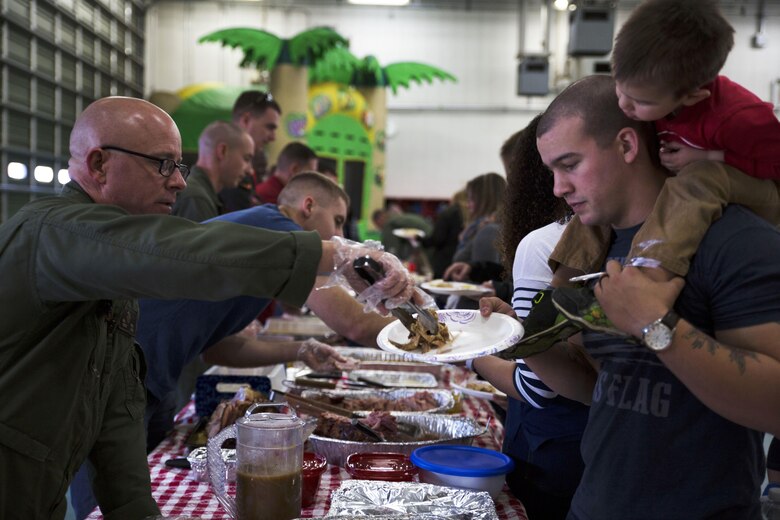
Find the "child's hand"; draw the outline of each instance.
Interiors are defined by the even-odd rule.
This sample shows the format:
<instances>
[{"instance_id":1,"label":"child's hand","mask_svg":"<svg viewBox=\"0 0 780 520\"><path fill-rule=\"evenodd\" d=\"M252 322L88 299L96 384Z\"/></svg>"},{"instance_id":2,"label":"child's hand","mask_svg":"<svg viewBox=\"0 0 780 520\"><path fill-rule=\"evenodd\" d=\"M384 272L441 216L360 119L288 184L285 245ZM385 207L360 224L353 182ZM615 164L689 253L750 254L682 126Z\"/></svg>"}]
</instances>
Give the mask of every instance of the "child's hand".
<instances>
[{"instance_id":1,"label":"child's hand","mask_svg":"<svg viewBox=\"0 0 780 520\"><path fill-rule=\"evenodd\" d=\"M455 262L447 268L443 274L442 278L445 280L465 281L469 279L469 276L471 271L471 267L468 263L464 262Z\"/></svg>"},{"instance_id":2,"label":"child's hand","mask_svg":"<svg viewBox=\"0 0 780 520\"><path fill-rule=\"evenodd\" d=\"M690 163L701 160L714 160L723 161L723 151L713 151L703 150L687 146L678 142L669 142L661 141L660 158L662 165L671 171L676 173Z\"/></svg>"},{"instance_id":3,"label":"child's hand","mask_svg":"<svg viewBox=\"0 0 780 520\"><path fill-rule=\"evenodd\" d=\"M484 297L479 300L480 314L487 319L493 312L504 314L516 318L516 315L511 306L499 298L495 297Z\"/></svg>"}]
</instances>

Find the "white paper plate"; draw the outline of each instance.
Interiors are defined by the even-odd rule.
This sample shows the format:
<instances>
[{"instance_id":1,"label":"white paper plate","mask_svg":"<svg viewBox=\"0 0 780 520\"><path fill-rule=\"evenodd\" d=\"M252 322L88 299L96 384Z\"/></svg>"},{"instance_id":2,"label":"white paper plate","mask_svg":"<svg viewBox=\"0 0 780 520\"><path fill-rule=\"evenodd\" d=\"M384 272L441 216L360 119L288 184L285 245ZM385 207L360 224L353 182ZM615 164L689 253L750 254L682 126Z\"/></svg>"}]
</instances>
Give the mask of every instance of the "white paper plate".
<instances>
[{"instance_id":1,"label":"white paper plate","mask_svg":"<svg viewBox=\"0 0 780 520\"><path fill-rule=\"evenodd\" d=\"M422 238L426 236L426 234L423 230L415 228L397 228L392 231L395 236L402 238L409 239L418 238Z\"/></svg>"},{"instance_id":2,"label":"white paper plate","mask_svg":"<svg viewBox=\"0 0 780 520\"><path fill-rule=\"evenodd\" d=\"M471 381L466 381L461 385L454 383L450 384L452 388L460 391L465 394L484 399L491 400L497 397L506 397L505 393L497 389L493 385L486 381L478 380L479 385L486 385L493 389L490 391L483 391L474 389L467 386L470 383L477 380L469 380Z\"/></svg>"},{"instance_id":3,"label":"white paper plate","mask_svg":"<svg viewBox=\"0 0 780 520\"><path fill-rule=\"evenodd\" d=\"M390 340L400 343L408 342L408 331L400 321L394 321L383 328L377 336L377 343L382 350L399 354L408 360L443 362L454 362L497 353L510 347L522 338L524 330L519 321L503 314L494 313L488 318L482 317L478 310L437 310L439 320L447 325L454 338L448 345L440 349L432 350L424 354L418 351L407 352L393 345Z\"/></svg>"},{"instance_id":4,"label":"white paper plate","mask_svg":"<svg viewBox=\"0 0 780 520\"><path fill-rule=\"evenodd\" d=\"M445 295L472 296L478 296L492 292L489 288L474 284L454 281L446 281L439 279L419 284L421 288L431 293Z\"/></svg>"}]
</instances>

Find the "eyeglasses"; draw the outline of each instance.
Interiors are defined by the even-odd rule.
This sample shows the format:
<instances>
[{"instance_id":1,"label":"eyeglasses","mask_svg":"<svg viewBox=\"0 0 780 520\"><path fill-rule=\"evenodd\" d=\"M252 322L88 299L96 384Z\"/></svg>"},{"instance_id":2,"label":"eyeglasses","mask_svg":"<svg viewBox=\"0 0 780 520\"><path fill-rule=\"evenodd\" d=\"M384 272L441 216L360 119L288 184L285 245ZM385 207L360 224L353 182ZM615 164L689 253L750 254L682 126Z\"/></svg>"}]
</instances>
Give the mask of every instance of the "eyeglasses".
<instances>
[{"instance_id":1,"label":"eyeglasses","mask_svg":"<svg viewBox=\"0 0 780 520\"><path fill-rule=\"evenodd\" d=\"M105 150L112 150L124 153L141 157L149 160L158 162L159 166L158 171L161 176L166 177L170 177L177 169L185 180L188 176L190 170L188 166L167 158L160 158L115 146L102 146L101 148Z\"/></svg>"}]
</instances>

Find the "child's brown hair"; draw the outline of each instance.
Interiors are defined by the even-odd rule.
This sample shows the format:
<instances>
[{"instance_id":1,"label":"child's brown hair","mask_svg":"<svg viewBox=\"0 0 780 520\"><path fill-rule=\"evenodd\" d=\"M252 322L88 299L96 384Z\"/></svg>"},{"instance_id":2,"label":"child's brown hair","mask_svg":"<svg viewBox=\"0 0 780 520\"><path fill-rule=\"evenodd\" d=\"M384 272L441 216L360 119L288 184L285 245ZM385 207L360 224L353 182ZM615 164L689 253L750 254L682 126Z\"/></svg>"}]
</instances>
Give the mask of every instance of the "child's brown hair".
<instances>
[{"instance_id":1,"label":"child's brown hair","mask_svg":"<svg viewBox=\"0 0 780 520\"><path fill-rule=\"evenodd\" d=\"M723 65L733 45L734 28L726 21L713 0L646 0L634 10L616 37L612 55L612 73L617 82L632 84L644 83L673 92L675 96L680 97L699 88L715 79Z\"/></svg>"}]
</instances>

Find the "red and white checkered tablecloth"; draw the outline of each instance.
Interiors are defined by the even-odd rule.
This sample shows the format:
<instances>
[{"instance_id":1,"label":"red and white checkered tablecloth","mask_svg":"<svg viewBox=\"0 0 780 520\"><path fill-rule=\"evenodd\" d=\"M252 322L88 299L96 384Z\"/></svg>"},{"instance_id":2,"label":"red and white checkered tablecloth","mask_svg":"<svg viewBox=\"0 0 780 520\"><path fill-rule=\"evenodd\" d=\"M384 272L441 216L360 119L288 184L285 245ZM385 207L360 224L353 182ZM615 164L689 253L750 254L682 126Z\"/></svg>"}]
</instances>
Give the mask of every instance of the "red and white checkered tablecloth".
<instances>
[{"instance_id":1,"label":"red and white checkered tablecloth","mask_svg":"<svg viewBox=\"0 0 780 520\"><path fill-rule=\"evenodd\" d=\"M208 483L194 481L189 476L190 470L167 468L164 463L170 458L185 457L187 452L184 441L198 419L194 411L194 404L190 403L177 416L176 430L149 455L148 460L150 469L153 495L164 516L187 516L218 520L229 520L227 513L221 508ZM314 505L302 510L301 517L307 518L325 516L329 509L331 492L337 489L342 481L350 478L344 469L330 464L328 469L323 473ZM522 503L510 493L506 485L494 502L500 520L528 520ZM462 403L463 415L474 418L484 424L493 414L492 409L487 401L465 395ZM503 425L492 419L488 433L476 438L473 445L491 449L500 450L504 432ZM92 520L103 518L98 508L86 518ZM235 488L234 484L228 484L228 492L234 495Z\"/></svg>"}]
</instances>

